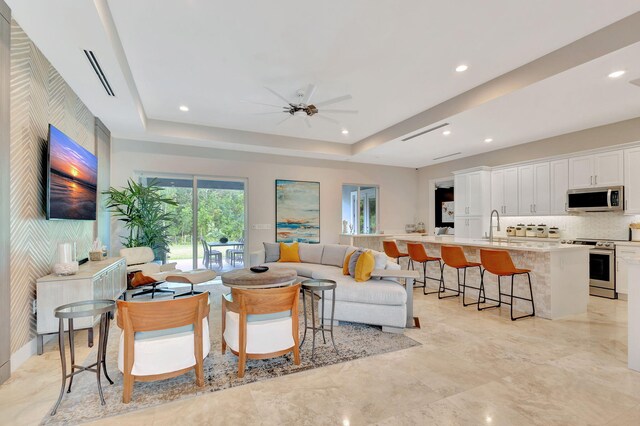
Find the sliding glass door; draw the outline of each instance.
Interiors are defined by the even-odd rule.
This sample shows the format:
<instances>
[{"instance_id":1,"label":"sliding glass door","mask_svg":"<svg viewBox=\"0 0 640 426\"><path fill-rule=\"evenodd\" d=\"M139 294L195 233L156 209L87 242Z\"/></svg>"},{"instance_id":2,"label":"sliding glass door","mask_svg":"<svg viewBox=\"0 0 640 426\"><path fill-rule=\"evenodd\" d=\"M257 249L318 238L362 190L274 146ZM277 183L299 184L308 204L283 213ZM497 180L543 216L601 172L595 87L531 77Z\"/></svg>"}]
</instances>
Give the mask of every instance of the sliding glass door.
<instances>
[{"instance_id":1,"label":"sliding glass door","mask_svg":"<svg viewBox=\"0 0 640 426\"><path fill-rule=\"evenodd\" d=\"M162 187L165 194L177 202L177 206L168 206L167 210L175 214L175 221L169 224L170 244L170 251L167 257L167 262L178 262L177 268L184 270L200 268L212 269L221 272L244 267L246 223L245 216L246 209L245 180L197 177L178 177L156 176L158 185ZM146 177L147 181L153 177Z\"/></svg>"},{"instance_id":2,"label":"sliding glass door","mask_svg":"<svg viewBox=\"0 0 640 426\"><path fill-rule=\"evenodd\" d=\"M245 185L243 181L218 180L200 178L196 180L197 186L197 211L198 267L214 269L220 271L244 267L245 213Z\"/></svg>"}]
</instances>

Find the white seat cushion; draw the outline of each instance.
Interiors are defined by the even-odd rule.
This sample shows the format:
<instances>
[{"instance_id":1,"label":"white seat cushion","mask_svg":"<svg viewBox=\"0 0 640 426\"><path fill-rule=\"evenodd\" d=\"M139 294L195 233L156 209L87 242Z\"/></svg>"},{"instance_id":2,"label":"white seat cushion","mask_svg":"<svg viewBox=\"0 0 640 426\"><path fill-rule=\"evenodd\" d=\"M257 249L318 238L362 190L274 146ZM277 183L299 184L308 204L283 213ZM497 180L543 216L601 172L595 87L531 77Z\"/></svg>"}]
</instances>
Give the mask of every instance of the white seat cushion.
<instances>
[{"instance_id":1,"label":"white seat cushion","mask_svg":"<svg viewBox=\"0 0 640 426\"><path fill-rule=\"evenodd\" d=\"M171 329L136 333L134 340L134 362L132 370L132 374L136 376L144 376L168 373L184 369L195 365L194 344L194 334L192 326L185 326ZM209 332L208 318L203 318L203 358L207 356L211 346ZM121 333L119 345L118 365L119 371L124 372L124 333Z\"/></svg>"},{"instance_id":2,"label":"white seat cushion","mask_svg":"<svg viewBox=\"0 0 640 426\"><path fill-rule=\"evenodd\" d=\"M252 354L267 354L291 348L294 346L294 342L292 332L292 320L291 315L287 317L267 320L247 322L247 353ZM224 338L229 348L239 353L239 314L227 310Z\"/></svg>"}]
</instances>

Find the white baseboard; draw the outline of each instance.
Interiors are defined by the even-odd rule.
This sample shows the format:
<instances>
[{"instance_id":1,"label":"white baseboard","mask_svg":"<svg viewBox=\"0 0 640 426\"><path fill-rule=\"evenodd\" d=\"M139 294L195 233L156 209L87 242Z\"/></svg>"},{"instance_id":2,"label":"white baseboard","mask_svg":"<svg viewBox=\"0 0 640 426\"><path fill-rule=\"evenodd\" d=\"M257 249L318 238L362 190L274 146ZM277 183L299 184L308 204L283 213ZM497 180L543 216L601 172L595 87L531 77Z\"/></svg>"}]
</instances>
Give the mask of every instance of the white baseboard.
<instances>
[{"instance_id":1,"label":"white baseboard","mask_svg":"<svg viewBox=\"0 0 640 426\"><path fill-rule=\"evenodd\" d=\"M34 338L26 344L11 355L11 373L15 372L21 365L28 360L31 356L36 355L37 351L37 338ZM49 341L55 337L55 335L45 335L43 344L45 344Z\"/></svg>"}]
</instances>

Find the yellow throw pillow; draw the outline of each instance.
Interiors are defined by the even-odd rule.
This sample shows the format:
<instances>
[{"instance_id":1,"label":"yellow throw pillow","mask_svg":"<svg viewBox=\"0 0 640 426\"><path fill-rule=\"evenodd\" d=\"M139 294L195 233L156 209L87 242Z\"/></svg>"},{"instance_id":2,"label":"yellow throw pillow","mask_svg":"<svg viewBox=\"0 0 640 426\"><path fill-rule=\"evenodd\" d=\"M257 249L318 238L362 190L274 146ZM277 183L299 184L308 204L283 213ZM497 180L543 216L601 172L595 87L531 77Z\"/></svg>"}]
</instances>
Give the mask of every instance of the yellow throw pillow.
<instances>
[{"instance_id":1,"label":"yellow throw pillow","mask_svg":"<svg viewBox=\"0 0 640 426\"><path fill-rule=\"evenodd\" d=\"M287 245L281 242L280 245L280 258L277 262L291 262L300 263L301 261L299 255L298 242L292 243L291 245Z\"/></svg>"},{"instance_id":2,"label":"yellow throw pillow","mask_svg":"<svg viewBox=\"0 0 640 426\"><path fill-rule=\"evenodd\" d=\"M343 268L343 275L350 275L349 270L349 264L351 257L357 250L354 250L346 256L344 261Z\"/></svg>"},{"instance_id":3,"label":"yellow throw pillow","mask_svg":"<svg viewBox=\"0 0 640 426\"><path fill-rule=\"evenodd\" d=\"M371 278L371 274L374 269L375 265L375 259L372 253L368 250L363 253L358 259L356 264L355 277L355 282L363 282L367 281Z\"/></svg>"}]
</instances>

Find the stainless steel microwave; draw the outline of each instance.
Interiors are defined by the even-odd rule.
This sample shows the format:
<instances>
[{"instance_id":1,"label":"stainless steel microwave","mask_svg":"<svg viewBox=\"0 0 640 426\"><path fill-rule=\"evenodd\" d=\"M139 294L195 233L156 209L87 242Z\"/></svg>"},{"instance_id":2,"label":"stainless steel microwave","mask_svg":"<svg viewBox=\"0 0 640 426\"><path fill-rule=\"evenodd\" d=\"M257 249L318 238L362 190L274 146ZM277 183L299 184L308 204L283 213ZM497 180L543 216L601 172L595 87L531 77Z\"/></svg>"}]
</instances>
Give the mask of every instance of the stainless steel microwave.
<instances>
[{"instance_id":1,"label":"stainless steel microwave","mask_svg":"<svg viewBox=\"0 0 640 426\"><path fill-rule=\"evenodd\" d=\"M575 189L567 191L567 212L591 212L622 211L624 208L624 186L614 186L612 187L586 188L582 189Z\"/></svg>"}]
</instances>

